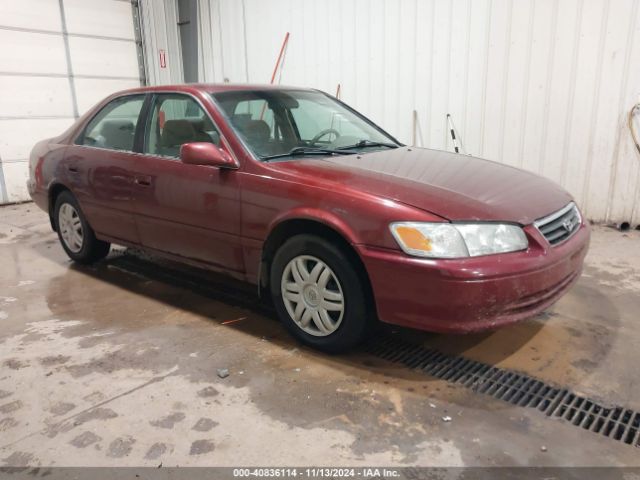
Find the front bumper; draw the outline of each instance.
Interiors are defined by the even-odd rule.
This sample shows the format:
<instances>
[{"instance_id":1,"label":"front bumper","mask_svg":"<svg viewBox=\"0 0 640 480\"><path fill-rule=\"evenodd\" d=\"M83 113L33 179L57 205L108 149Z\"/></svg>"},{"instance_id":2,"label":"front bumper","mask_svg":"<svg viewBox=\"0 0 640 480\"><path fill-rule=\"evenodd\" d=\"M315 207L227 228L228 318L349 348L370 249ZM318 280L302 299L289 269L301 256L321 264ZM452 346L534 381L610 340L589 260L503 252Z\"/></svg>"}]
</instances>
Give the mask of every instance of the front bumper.
<instances>
[{"instance_id":1,"label":"front bumper","mask_svg":"<svg viewBox=\"0 0 640 480\"><path fill-rule=\"evenodd\" d=\"M533 316L547 308L564 295L579 277L588 248L590 233L588 225L583 223L578 231L567 241L554 247L549 244L535 227L529 226L524 229L530 242L527 251L452 260L414 258L399 251L357 245L358 250L368 272L374 295L379 319L384 322L430 331L463 333L491 329Z\"/></svg>"}]
</instances>

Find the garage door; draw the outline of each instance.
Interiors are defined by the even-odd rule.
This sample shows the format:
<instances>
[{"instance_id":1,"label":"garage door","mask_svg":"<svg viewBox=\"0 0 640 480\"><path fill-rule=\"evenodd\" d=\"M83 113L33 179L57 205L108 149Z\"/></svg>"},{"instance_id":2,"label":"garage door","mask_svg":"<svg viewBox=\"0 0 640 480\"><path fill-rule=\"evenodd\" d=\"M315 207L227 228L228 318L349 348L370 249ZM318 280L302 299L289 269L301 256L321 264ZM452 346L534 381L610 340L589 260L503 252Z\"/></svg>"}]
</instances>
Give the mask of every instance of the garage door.
<instances>
[{"instance_id":1,"label":"garage door","mask_svg":"<svg viewBox=\"0 0 640 480\"><path fill-rule=\"evenodd\" d=\"M61 133L80 115L112 91L138 86L143 83L144 69L136 40L137 7L129 1L115 0L1 0L0 10L0 203L9 203L29 199L25 184L28 173L28 158L31 147L37 140Z\"/></svg>"}]
</instances>

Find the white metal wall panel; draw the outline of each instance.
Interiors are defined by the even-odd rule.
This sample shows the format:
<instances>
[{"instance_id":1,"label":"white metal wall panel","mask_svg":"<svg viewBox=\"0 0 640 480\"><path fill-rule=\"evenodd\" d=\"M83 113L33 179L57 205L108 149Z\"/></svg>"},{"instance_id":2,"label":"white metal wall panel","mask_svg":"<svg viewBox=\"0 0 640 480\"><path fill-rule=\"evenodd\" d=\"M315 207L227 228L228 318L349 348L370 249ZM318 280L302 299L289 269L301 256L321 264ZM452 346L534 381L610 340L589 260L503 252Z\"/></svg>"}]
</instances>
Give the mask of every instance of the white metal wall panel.
<instances>
[{"instance_id":1,"label":"white metal wall panel","mask_svg":"<svg viewBox=\"0 0 640 480\"><path fill-rule=\"evenodd\" d=\"M44 30L61 32L61 28L60 9L57 1L47 0L2 0L0 11L2 15L0 17L0 25L18 28Z\"/></svg>"},{"instance_id":2,"label":"white metal wall panel","mask_svg":"<svg viewBox=\"0 0 640 480\"><path fill-rule=\"evenodd\" d=\"M69 45L74 75L83 76L94 76L106 78L113 77L138 79L139 75L135 42L97 38L69 37Z\"/></svg>"},{"instance_id":3,"label":"white metal wall panel","mask_svg":"<svg viewBox=\"0 0 640 480\"><path fill-rule=\"evenodd\" d=\"M132 8L131 3L127 1L95 0L65 0L65 8L67 28L69 33L127 39L135 42L134 25L131 20Z\"/></svg>"},{"instance_id":4,"label":"white metal wall panel","mask_svg":"<svg viewBox=\"0 0 640 480\"><path fill-rule=\"evenodd\" d=\"M0 30L0 44L2 48L0 56L0 72L16 74L20 73L29 74L51 74L66 75L67 71L64 42L61 35L44 33L35 33L20 31Z\"/></svg>"},{"instance_id":5,"label":"white metal wall panel","mask_svg":"<svg viewBox=\"0 0 640 480\"><path fill-rule=\"evenodd\" d=\"M0 135L0 150L7 159L19 160L26 152L30 151L36 139L52 137L58 135L66 129L69 125L69 120L64 118L26 118L24 119L0 120L0 132L4 132L11 131L11 136Z\"/></svg>"},{"instance_id":6,"label":"white metal wall panel","mask_svg":"<svg viewBox=\"0 0 640 480\"><path fill-rule=\"evenodd\" d=\"M413 141L413 110L417 111L416 143L426 147L452 150L445 115L450 112L468 153L537 172L562 184L576 197L588 217L596 221L629 221L640 224L640 158L632 145L626 125L626 114L640 96L640 0L401 0L199 0L202 52L201 81L268 83L285 32L291 35L281 79L282 84L316 87L333 94L340 82L342 98L406 142Z\"/></svg>"},{"instance_id":7,"label":"white metal wall panel","mask_svg":"<svg viewBox=\"0 0 640 480\"><path fill-rule=\"evenodd\" d=\"M111 94L118 91L138 87L140 83L139 80L131 79L115 79L93 78L75 78L75 87L78 109L81 113L90 109L99 101Z\"/></svg>"},{"instance_id":8,"label":"white metal wall panel","mask_svg":"<svg viewBox=\"0 0 640 480\"><path fill-rule=\"evenodd\" d=\"M32 76L27 77L7 75L0 75L0 91L3 97L0 107L0 118L13 118L20 119L38 117L67 117L72 119L73 113L68 78ZM13 132L10 128L6 135L11 136Z\"/></svg>"},{"instance_id":9,"label":"white metal wall panel","mask_svg":"<svg viewBox=\"0 0 640 480\"><path fill-rule=\"evenodd\" d=\"M75 117L115 90L133 87L140 84L132 5L127 1L105 0L3 0L0 4L0 44L4 48L0 57L0 171L0 203L28 200L25 182L28 171L27 163L29 152L36 141L61 133L72 123Z\"/></svg>"},{"instance_id":10,"label":"white metal wall panel","mask_svg":"<svg viewBox=\"0 0 640 480\"><path fill-rule=\"evenodd\" d=\"M145 61L147 65L148 82L153 85L160 85L180 83L183 81L182 64L178 31L177 25L178 17L176 0L140 0L145 56ZM162 51L164 55L164 68L159 58Z\"/></svg>"},{"instance_id":11,"label":"white metal wall panel","mask_svg":"<svg viewBox=\"0 0 640 480\"><path fill-rule=\"evenodd\" d=\"M2 174L6 190L6 203L13 203L25 200L26 189L25 185L28 178L28 169L27 164L23 161L16 161L8 160L3 162L3 170Z\"/></svg>"}]
</instances>

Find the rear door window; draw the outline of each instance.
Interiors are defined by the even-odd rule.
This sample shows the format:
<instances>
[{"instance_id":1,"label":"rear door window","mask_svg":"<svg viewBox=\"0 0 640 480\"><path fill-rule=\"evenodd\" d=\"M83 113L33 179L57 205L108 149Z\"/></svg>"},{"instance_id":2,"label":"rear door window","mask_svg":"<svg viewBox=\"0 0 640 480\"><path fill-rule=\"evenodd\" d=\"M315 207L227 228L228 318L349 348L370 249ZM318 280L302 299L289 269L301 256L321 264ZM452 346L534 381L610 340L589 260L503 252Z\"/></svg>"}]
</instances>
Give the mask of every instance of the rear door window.
<instances>
[{"instance_id":1,"label":"rear door window","mask_svg":"<svg viewBox=\"0 0 640 480\"><path fill-rule=\"evenodd\" d=\"M135 95L116 98L99 111L97 115L88 123L80 144L95 147L115 150L134 151L134 139L136 129L145 97L144 95Z\"/></svg>"}]
</instances>

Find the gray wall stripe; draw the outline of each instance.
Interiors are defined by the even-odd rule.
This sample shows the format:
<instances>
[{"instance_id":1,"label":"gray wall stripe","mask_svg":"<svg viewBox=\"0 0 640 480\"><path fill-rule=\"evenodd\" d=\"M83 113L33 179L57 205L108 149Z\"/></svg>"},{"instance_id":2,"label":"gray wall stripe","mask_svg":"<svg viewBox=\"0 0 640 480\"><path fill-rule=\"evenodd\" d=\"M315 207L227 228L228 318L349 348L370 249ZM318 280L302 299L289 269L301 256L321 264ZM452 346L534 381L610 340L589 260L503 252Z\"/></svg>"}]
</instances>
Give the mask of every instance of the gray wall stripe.
<instances>
[{"instance_id":1,"label":"gray wall stripe","mask_svg":"<svg viewBox=\"0 0 640 480\"><path fill-rule=\"evenodd\" d=\"M57 119L74 119L75 117L71 115L39 115L41 116L35 115L18 115L14 116L0 116L0 121L13 120L28 120Z\"/></svg>"},{"instance_id":2,"label":"gray wall stripe","mask_svg":"<svg viewBox=\"0 0 640 480\"><path fill-rule=\"evenodd\" d=\"M99 35L76 33L70 33L65 30L61 31L38 29L0 25L0 30L16 31L18 32L42 34L53 35L62 35L72 37L84 38L119 41L126 42L136 42L135 38L116 37Z\"/></svg>"},{"instance_id":3,"label":"gray wall stripe","mask_svg":"<svg viewBox=\"0 0 640 480\"><path fill-rule=\"evenodd\" d=\"M66 74L52 73L24 72L10 72L0 71L0 76L13 76L36 77L62 78L66 78L70 75ZM84 79L113 80L136 80L140 81L142 79L138 77L124 76L115 76L93 75L84 75L71 75L75 78Z\"/></svg>"},{"instance_id":4,"label":"gray wall stripe","mask_svg":"<svg viewBox=\"0 0 640 480\"><path fill-rule=\"evenodd\" d=\"M61 18L61 22L66 55L68 76L73 110L75 119L79 117L76 91L70 52L68 37L64 4L64 0L59 0L59 5Z\"/></svg>"}]
</instances>

